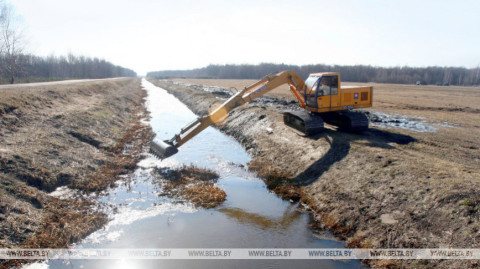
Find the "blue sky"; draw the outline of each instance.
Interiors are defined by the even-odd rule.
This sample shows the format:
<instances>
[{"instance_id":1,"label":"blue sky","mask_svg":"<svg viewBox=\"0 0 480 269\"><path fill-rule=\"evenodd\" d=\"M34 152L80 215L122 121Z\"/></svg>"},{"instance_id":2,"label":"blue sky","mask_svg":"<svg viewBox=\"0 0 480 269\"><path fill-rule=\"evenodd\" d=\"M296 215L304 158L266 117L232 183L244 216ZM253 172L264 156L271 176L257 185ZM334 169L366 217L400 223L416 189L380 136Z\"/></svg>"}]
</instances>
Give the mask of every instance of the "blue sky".
<instances>
[{"instance_id":1,"label":"blue sky","mask_svg":"<svg viewBox=\"0 0 480 269\"><path fill-rule=\"evenodd\" d=\"M480 63L480 1L463 0L453 1L368 0L310 1L254 0L232 1L208 0L197 1L181 0L160 1L150 0L94 0L71 1L59 0L10 0L16 11L22 18L30 52L40 55L61 55L69 53L100 57L120 65L133 69L140 74L156 70L197 68L211 64L235 64L268 62L292 64L339 64L350 65L359 64L379 66L454 66L477 67Z\"/></svg>"}]
</instances>

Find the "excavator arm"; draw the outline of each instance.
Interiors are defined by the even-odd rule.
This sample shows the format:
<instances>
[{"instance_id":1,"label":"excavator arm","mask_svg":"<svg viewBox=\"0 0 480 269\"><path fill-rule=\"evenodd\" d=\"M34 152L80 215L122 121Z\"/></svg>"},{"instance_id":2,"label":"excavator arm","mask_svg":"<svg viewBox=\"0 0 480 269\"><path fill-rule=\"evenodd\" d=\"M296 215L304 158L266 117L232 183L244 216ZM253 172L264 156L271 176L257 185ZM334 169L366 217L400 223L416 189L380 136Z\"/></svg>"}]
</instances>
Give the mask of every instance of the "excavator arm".
<instances>
[{"instance_id":1,"label":"excavator arm","mask_svg":"<svg viewBox=\"0 0 480 269\"><path fill-rule=\"evenodd\" d=\"M259 97L284 84L288 84L292 92L296 97L300 103L301 108L306 106L305 102L301 96L301 92L307 91L307 87L303 79L296 73L292 71L283 71L268 75L251 85L238 92L213 111L208 115L200 117L185 127L181 129L180 133L175 135L172 139L163 141L157 140L152 141L150 149L151 153L160 158L167 158L178 152L179 147L208 127L222 121L228 114L232 110Z\"/></svg>"}]
</instances>

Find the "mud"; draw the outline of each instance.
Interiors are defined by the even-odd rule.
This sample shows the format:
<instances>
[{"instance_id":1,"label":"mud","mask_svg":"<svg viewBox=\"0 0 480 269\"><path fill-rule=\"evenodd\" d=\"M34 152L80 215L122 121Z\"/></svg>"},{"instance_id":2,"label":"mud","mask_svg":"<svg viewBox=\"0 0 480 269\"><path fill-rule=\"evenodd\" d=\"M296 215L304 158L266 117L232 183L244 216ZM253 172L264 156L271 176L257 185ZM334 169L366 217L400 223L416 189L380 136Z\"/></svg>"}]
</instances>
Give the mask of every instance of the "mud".
<instances>
[{"instance_id":1,"label":"mud","mask_svg":"<svg viewBox=\"0 0 480 269\"><path fill-rule=\"evenodd\" d=\"M1 89L0 106L0 121L2 125L0 132L0 221L0 247L43 248L52 248L65 247L83 238L104 225L109 220L101 208L88 194L92 192L100 192L113 185L121 176L133 170L153 135L149 126L142 124L141 120L148 116L144 104L146 93L140 88L140 79L117 79L62 85L43 85L36 87ZM10 266L22 261L2 261L1 266ZM55 195L59 187L70 196Z\"/></svg>"},{"instance_id":2,"label":"mud","mask_svg":"<svg viewBox=\"0 0 480 269\"><path fill-rule=\"evenodd\" d=\"M457 128L462 126L460 124L445 122L429 122L423 117L410 117L402 115L396 114L390 114L373 111L367 111L365 112L369 120L371 126L385 128L397 128L419 132L433 133L438 131L438 127L442 127Z\"/></svg>"},{"instance_id":3,"label":"mud","mask_svg":"<svg viewBox=\"0 0 480 269\"><path fill-rule=\"evenodd\" d=\"M279 109L289 110L293 110L293 111L301 109L295 101L275 98L270 97L266 96L262 96L254 100L245 105L252 107L253 106L264 108L271 107L275 107ZM222 99L227 99L234 95L239 89L233 88L227 89L222 87L214 86L208 86L177 82L173 81L172 84L191 88L199 91L203 91L211 94L217 98Z\"/></svg>"},{"instance_id":4,"label":"mud","mask_svg":"<svg viewBox=\"0 0 480 269\"><path fill-rule=\"evenodd\" d=\"M470 140L470 135L462 139L450 135L456 128L441 128L435 133L416 132L409 129L373 127L363 134L341 133L328 125L324 132L313 137L304 137L283 124L281 112L286 108L281 99L272 105L261 100L233 110L225 122L217 128L239 141L254 159L249 166L263 177L272 190L291 201L301 201L300 205L316 219L315 227L328 230L347 242L349 247L376 248L434 248L441 247L464 248L480 248L480 216L478 211L480 176L477 165L480 155L474 141ZM193 87L165 81L149 80L155 84L167 90L178 98L197 114L203 115L226 99L217 94ZM479 266L478 261L404 261L370 261L369 265L376 267L446 268Z\"/></svg>"}]
</instances>

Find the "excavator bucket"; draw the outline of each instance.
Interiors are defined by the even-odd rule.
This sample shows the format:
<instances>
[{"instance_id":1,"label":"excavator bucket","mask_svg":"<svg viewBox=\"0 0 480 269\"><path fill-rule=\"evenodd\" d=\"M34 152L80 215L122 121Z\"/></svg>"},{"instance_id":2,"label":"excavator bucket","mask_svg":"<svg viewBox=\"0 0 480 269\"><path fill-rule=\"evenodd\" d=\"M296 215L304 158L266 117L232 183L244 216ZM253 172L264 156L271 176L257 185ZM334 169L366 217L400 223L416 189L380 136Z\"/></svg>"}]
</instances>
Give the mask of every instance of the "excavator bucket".
<instances>
[{"instance_id":1,"label":"excavator bucket","mask_svg":"<svg viewBox=\"0 0 480 269\"><path fill-rule=\"evenodd\" d=\"M151 153L158 158L161 159L167 158L177 153L178 149L167 141L163 141L155 139L151 142L150 147L150 153Z\"/></svg>"}]
</instances>

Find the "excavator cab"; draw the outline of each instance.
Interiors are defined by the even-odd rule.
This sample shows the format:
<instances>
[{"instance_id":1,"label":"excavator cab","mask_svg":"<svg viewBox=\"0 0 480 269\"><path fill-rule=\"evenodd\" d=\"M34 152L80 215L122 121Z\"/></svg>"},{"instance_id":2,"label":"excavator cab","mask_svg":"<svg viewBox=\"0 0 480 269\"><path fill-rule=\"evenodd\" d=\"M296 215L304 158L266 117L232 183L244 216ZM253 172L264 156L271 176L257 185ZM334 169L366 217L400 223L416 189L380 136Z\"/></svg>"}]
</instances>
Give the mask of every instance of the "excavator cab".
<instances>
[{"instance_id":1,"label":"excavator cab","mask_svg":"<svg viewBox=\"0 0 480 269\"><path fill-rule=\"evenodd\" d=\"M305 102L307 107L314 108L328 108L332 107L332 105L336 106L338 102L339 77L339 73L321 73L319 74L311 74L305 82L307 88L304 94Z\"/></svg>"},{"instance_id":2,"label":"excavator cab","mask_svg":"<svg viewBox=\"0 0 480 269\"><path fill-rule=\"evenodd\" d=\"M372 88L368 86L364 87L353 86L349 86L342 88L340 84L340 73L329 72L327 73L312 73L305 81L305 89L299 91L305 105L304 108L311 113L303 111L288 111L284 113L284 120L285 124L302 132L308 136L321 132L324 126L324 122L337 127L342 130L350 132L360 132L368 129L368 119L364 113L349 111L355 108L362 108L371 106L371 102Z\"/></svg>"}]
</instances>

